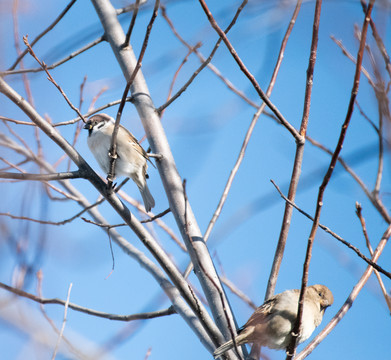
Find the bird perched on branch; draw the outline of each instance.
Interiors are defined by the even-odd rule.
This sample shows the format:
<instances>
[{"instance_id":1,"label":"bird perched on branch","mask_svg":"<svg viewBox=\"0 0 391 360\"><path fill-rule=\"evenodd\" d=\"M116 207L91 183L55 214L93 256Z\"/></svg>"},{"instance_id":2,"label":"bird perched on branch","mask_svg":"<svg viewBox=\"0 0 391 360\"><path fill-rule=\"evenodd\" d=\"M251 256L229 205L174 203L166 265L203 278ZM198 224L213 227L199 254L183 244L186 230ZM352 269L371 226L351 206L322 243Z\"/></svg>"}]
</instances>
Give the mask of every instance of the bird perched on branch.
<instances>
[{"instance_id":1,"label":"bird perched on branch","mask_svg":"<svg viewBox=\"0 0 391 360\"><path fill-rule=\"evenodd\" d=\"M272 297L259 307L255 311L244 326L239 330L238 334L235 338L236 345L239 346L248 343L252 343L253 345L250 356L252 358L259 359L260 355L260 348L264 346L274 349L286 349L291 340L291 332L297 317L298 305L300 290L296 289L285 291ZM325 285L314 285L308 287L305 293L303 311L301 332L297 342L299 344L309 338L315 329L321 322L326 308L333 304L334 299L331 291ZM215 350L214 357L216 358L223 354L230 349L234 347L234 343L231 339Z\"/></svg>"},{"instance_id":2,"label":"bird perched on branch","mask_svg":"<svg viewBox=\"0 0 391 360\"><path fill-rule=\"evenodd\" d=\"M147 174L147 160L149 160L149 156L141 146L136 139L127 129L120 125L118 129L117 138L117 157L114 172L114 176L125 176L129 177L135 182L139 189L143 199L146 211L149 212L155 205L154 199L150 192L146 182ZM104 172L108 174L110 170L111 159L109 155L110 146L115 123L114 119L106 114L102 113L93 116L89 118L84 127L89 133L87 140L88 145L95 158Z\"/></svg>"}]
</instances>

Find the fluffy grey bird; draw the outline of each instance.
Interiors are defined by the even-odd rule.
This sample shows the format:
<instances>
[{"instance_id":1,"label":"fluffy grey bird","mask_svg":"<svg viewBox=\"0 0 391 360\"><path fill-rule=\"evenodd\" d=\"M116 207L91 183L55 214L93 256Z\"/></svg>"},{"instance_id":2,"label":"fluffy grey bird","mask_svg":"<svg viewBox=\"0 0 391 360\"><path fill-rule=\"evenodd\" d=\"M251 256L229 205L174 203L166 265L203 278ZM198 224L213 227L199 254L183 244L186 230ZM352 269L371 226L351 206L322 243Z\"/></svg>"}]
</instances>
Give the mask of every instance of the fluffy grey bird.
<instances>
[{"instance_id":1,"label":"fluffy grey bird","mask_svg":"<svg viewBox=\"0 0 391 360\"><path fill-rule=\"evenodd\" d=\"M135 138L127 129L120 125L118 130L117 139L117 158L115 166L114 176L124 176L129 177L135 182L139 189L143 199L146 211L149 212L155 205L155 201L149 190L146 182L147 174L147 166L148 155ZM89 118L84 127L89 132L87 140L88 145L93 155L104 172L108 175L110 167L110 159L108 155L115 123L114 119L106 114L102 113L93 116Z\"/></svg>"},{"instance_id":2,"label":"fluffy grey bird","mask_svg":"<svg viewBox=\"0 0 391 360\"><path fill-rule=\"evenodd\" d=\"M297 317L298 304L300 292L299 289L285 291L272 297L262 305L256 309L247 322L239 331L235 339L238 346L248 343L253 343L251 357L259 359L260 355L260 348L264 346L274 349L286 349L290 342L291 338L291 332ZM298 339L298 344L309 338L317 326L321 323L325 309L333 303L334 299L331 291L325 285L314 285L308 287L305 294L302 321L302 328L301 333ZM218 357L235 346L231 339L215 350L214 357Z\"/></svg>"}]
</instances>

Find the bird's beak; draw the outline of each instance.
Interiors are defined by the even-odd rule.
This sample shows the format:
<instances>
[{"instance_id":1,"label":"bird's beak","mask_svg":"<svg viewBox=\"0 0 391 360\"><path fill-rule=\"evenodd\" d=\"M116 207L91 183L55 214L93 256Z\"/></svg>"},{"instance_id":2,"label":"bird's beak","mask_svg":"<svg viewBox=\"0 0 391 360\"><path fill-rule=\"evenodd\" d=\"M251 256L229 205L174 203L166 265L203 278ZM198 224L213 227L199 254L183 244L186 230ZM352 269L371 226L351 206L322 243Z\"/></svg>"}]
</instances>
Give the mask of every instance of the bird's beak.
<instances>
[{"instance_id":1,"label":"bird's beak","mask_svg":"<svg viewBox=\"0 0 391 360\"><path fill-rule=\"evenodd\" d=\"M93 129L92 128L91 124L90 123L86 123L84 127L82 128L89 130Z\"/></svg>"},{"instance_id":2,"label":"bird's beak","mask_svg":"<svg viewBox=\"0 0 391 360\"><path fill-rule=\"evenodd\" d=\"M331 304L330 304L328 300L326 300L322 303L321 308L321 310L325 311Z\"/></svg>"}]
</instances>

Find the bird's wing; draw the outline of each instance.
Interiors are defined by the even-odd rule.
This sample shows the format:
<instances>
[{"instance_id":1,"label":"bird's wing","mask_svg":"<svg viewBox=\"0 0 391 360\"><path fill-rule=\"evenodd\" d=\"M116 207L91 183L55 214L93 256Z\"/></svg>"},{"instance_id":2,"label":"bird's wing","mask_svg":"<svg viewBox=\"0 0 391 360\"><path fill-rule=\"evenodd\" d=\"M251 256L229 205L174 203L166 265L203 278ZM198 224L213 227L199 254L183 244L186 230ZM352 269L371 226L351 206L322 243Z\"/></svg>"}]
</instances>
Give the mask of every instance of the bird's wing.
<instances>
[{"instance_id":1,"label":"bird's wing","mask_svg":"<svg viewBox=\"0 0 391 360\"><path fill-rule=\"evenodd\" d=\"M145 150L142 148L138 141L129 130L128 130L124 127L122 128L125 130L129 137L129 144L141 155L146 159L149 160L149 157Z\"/></svg>"},{"instance_id":2,"label":"bird's wing","mask_svg":"<svg viewBox=\"0 0 391 360\"><path fill-rule=\"evenodd\" d=\"M244 328L256 325L259 325L266 322L267 318L271 311L274 305L275 301L275 297L272 297L264 303L264 304L257 308L246 323L240 330L243 330Z\"/></svg>"}]
</instances>

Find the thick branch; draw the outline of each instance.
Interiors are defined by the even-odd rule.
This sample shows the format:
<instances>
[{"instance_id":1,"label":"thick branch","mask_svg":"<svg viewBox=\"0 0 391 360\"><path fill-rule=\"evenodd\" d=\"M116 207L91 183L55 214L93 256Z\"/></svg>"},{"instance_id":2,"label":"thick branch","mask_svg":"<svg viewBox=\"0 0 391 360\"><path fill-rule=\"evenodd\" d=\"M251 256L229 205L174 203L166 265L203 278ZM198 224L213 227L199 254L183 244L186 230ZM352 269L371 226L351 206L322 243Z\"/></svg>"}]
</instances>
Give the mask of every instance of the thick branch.
<instances>
[{"instance_id":1,"label":"thick branch","mask_svg":"<svg viewBox=\"0 0 391 360\"><path fill-rule=\"evenodd\" d=\"M203 268L213 279L220 289L222 288L209 253L202 236L195 217L189 204L185 205L181 180L163 128L152 101L142 72L138 71L137 75L131 87L131 91L135 101L135 105L147 135L153 153L161 154L163 157L156 162L169 202L171 210L176 220L194 265L196 274L199 279L205 293L218 327L223 331L225 338L230 338L227 324L224 315L223 305L220 300L219 291L213 285L206 274L201 270L200 261ZM122 48L126 37L116 17L115 10L108 0L92 0L103 26L105 33L125 77L128 81L137 63L136 58L131 47ZM187 213L190 242L186 233L185 212ZM229 316L232 320L232 313L228 309Z\"/></svg>"}]
</instances>

